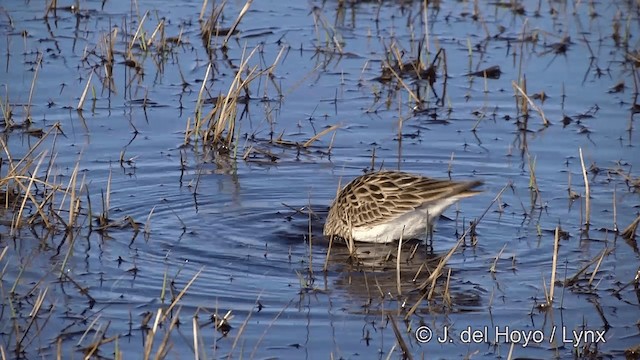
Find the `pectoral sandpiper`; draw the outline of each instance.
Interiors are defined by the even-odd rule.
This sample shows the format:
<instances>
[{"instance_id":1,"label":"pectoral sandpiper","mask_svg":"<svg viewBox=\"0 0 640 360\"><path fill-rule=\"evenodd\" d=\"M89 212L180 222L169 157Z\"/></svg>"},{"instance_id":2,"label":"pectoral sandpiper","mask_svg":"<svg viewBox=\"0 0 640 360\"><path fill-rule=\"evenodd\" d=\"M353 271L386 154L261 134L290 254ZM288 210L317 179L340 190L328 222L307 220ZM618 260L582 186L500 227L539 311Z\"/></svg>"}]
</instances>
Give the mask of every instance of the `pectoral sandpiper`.
<instances>
[{"instance_id":1,"label":"pectoral sandpiper","mask_svg":"<svg viewBox=\"0 0 640 360\"><path fill-rule=\"evenodd\" d=\"M481 181L467 181L461 182L442 180L396 171L381 171L360 176L348 183L338 194L330 208L323 232L325 236L336 236L346 240L379 243L386 243L401 239L425 238L429 226L433 225L443 211L460 199L476 195L481 192L473 189L483 184Z\"/></svg>"}]
</instances>

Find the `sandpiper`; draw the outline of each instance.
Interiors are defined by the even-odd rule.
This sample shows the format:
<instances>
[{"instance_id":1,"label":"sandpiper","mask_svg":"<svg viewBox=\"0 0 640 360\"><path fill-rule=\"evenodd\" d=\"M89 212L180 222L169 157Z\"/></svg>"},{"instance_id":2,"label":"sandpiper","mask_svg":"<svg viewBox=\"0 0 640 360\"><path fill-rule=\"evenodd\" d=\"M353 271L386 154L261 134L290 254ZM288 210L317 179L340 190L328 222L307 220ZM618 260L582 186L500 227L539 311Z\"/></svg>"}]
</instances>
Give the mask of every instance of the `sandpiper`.
<instances>
[{"instance_id":1,"label":"sandpiper","mask_svg":"<svg viewBox=\"0 0 640 360\"><path fill-rule=\"evenodd\" d=\"M380 171L359 176L346 185L338 194L330 208L323 232L325 236L336 236L343 239L363 242L386 243L402 239L424 238L428 231L444 210L461 199L479 194L482 191L472 190L481 185L482 181L458 181L442 180L396 171Z\"/></svg>"}]
</instances>

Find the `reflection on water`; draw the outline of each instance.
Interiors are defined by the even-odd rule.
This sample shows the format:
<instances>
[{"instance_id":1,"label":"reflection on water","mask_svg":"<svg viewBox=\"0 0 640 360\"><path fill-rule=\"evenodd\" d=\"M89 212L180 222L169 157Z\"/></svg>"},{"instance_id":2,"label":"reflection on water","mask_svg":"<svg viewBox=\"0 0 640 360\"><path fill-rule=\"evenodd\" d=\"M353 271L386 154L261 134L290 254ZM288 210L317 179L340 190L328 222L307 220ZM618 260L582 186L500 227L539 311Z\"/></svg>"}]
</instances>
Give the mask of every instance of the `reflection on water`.
<instances>
[{"instance_id":1,"label":"reflection on water","mask_svg":"<svg viewBox=\"0 0 640 360\"><path fill-rule=\"evenodd\" d=\"M385 311L384 302L395 301L404 308L410 308L423 297L425 291L429 292L429 298L438 299L429 304L428 311L432 313L454 313L464 309L479 308L481 304L481 297L461 287L462 281L451 268L446 266L441 270L443 275L438 278L433 289L429 287L425 290L420 290L420 285L427 281L444 257L444 254L436 254L421 241L407 241L401 248L398 256L398 244L377 244L357 243L355 249L355 255L350 256L347 246L339 244L331 247L330 262L339 273L335 283L337 289L345 291L354 302L363 306L362 310L351 309L351 311L370 313ZM392 306L386 311L397 312Z\"/></svg>"}]
</instances>

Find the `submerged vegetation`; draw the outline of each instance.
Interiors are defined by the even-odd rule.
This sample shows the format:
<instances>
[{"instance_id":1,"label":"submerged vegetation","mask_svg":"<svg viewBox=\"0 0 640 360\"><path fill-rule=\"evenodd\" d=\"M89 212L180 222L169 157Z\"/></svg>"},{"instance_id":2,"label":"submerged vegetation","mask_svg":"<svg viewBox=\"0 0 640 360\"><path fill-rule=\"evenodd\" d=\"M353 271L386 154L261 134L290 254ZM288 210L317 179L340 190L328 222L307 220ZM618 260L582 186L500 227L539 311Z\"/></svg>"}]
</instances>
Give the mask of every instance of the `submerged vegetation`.
<instances>
[{"instance_id":1,"label":"submerged vegetation","mask_svg":"<svg viewBox=\"0 0 640 360\"><path fill-rule=\"evenodd\" d=\"M204 0L195 7L167 2L148 10L139 2L64 5L51 0L35 15L32 1L0 6L7 54L0 98L3 130L0 140L0 294L0 358L127 358L132 351L144 358L300 357L300 349L332 358L369 357L419 358L434 351L469 356L606 357L640 358L640 325L634 317L640 304L640 252L637 242L639 189L634 121L640 108L638 39L640 3L626 0L614 5L589 1L495 2L466 1L392 2L341 1L294 5L292 9L270 9L250 0L240 4ZM469 210L458 210L433 245L408 239L392 245L345 244L322 238L320 228L337 183L320 174L354 175L387 167L425 173L431 157L442 176L484 177L488 187ZM540 331L547 343L531 349L516 341L480 341L477 348L459 339L449 344L423 344L417 333L427 325L434 334L497 324ZM595 336L568 344L550 335L558 327ZM557 68L572 69L589 57L583 78L558 79ZM594 83L602 102L589 104L575 91ZM299 16L288 20L270 13L292 10ZM508 136L506 154L496 152Z\"/></svg>"}]
</instances>

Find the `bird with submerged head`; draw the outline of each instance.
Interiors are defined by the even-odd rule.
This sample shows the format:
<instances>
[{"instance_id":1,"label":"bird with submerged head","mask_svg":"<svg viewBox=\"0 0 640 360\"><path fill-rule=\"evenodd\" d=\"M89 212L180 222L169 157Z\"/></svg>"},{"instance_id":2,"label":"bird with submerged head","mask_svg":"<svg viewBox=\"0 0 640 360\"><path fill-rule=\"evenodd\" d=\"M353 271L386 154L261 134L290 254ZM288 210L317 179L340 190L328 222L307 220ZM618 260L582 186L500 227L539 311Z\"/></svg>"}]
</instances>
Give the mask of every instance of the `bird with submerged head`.
<instances>
[{"instance_id":1,"label":"bird with submerged head","mask_svg":"<svg viewBox=\"0 0 640 360\"><path fill-rule=\"evenodd\" d=\"M330 208L323 232L326 237L339 237L345 240L375 243L388 243L401 239L423 238L439 217L447 208L461 199L479 194L481 191L474 189L483 184L480 180L462 181L441 180L399 171L378 171L357 177L340 190Z\"/></svg>"}]
</instances>

